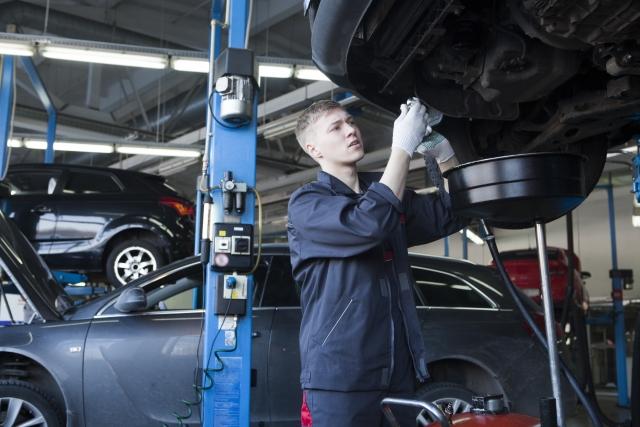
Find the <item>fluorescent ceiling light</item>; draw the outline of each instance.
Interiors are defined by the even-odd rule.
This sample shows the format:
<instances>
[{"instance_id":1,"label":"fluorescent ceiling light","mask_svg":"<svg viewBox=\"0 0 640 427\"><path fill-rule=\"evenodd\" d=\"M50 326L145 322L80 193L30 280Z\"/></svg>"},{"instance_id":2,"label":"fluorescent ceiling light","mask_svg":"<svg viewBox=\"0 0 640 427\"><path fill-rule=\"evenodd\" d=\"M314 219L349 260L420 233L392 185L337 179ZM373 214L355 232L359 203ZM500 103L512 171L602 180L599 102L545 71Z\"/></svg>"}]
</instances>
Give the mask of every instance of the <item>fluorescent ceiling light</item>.
<instances>
[{"instance_id":1,"label":"fluorescent ceiling light","mask_svg":"<svg viewBox=\"0 0 640 427\"><path fill-rule=\"evenodd\" d=\"M167 55L144 53L127 52L114 50L98 49L86 47L71 47L45 46L40 49L40 53L47 58L114 65L158 69L163 69L167 67L168 59Z\"/></svg>"},{"instance_id":2,"label":"fluorescent ceiling light","mask_svg":"<svg viewBox=\"0 0 640 427\"><path fill-rule=\"evenodd\" d=\"M116 152L126 154L138 154L154 156L183 157L197 158L201 156L201 151L198 149L193 149L177 147L164 147L160 146L156 147L148 145L105 142L92 141L86 142L64 141L56 141L54 144L54 151L65 151L109 154L114 152L114 145ZM47 149L47 141L42 139L30 138L24 138L22 144L20 138L12 138L9 142L9 146L14 147L19 147L23 146L28 149L43 150Z\"/></svg>"},{"instance_id":3,"label":"fluorescent ceiling light","mask_svg":"<svg viewBox=\"0 0 640 427\"><path fill-rule=\"evenodd\" d=\"M278 78L288 78L292 77L293 73L293 65L279 64L259 64L258 70L259 78L267 77Z\"/></svg>"},{"instance_id":4,"label":"fluorescent ceiling light","mask_svg":"<svg viewBox=\"0 0 640 427\"><path fill-rule=\"evenodd\" d=\"M638 148L635 146L629 146L631 147L626 147L621 149L622 152L627 153L631 153L635 154L637 152Z\"/></svg>"},{"instance_id":5,"label":"fluorescent ceiling light","mask_svg":"<svg viewBox=\"0 0 640 427\"><path fill-rule=\"evenodd\" d=\"M466 232L466 236L469 240L478 245L482 245L484 244L484 240L479 236L471 230L467 229ZM459 232L464 235L464 230L460 230Z\"/></svg>"},{"instance_id":6,"label":"fluorescent ceiling light","mask_svg":"<svg viewBox=\"0 0 640 427\"><path fill-rule=\"evenodd\" d=\"M293 134L297 125L297 122L290 122L288 123L284 123L275 125L271 127L265 128L263 135L265 139L276 139L281 138L288 135Z\"/></svg>"},{"instance_id":7,"label":"fluorescent ceiling light","mask_svg":"<svg viewBox=\"0 0 640 427\"><path fill-rule=\"evenodd\" d=\"M33 44L29 42L25 42L2 40L4 41L0 41L0 55L25 56L33 56L35 51Z\"/></svg>"},{"instance_id":8,"label":"fluorescent ceiling light","mask_svg":"<svg viewBox=\"0 0 640 427\"><path fill-rule=\"evenodd\" d=\"M303 66L297 65L295 68L295 72L294 74L295 78L306 80L330 81L328 80L330 79L319 70L315 67L307 66Z\"/></svg>"},{"instance_id":9,"label":"fluorescent ceiling light","mask_svg":"<svg viewBox=\"0 0 640 427\"><path fill-rule=\"evenodd\" d=\"M116 152L124 154L137 154L155 156L185 157L199 157L201 154L199 150L195 150L176 148L160 148L140 146L134 146L118 145L116 148Z\"/></svg>"},{"instance_id":10,"label":"fluorescent ceiling light","mask_svg":"<svg viewBox=\"0 0 640 427\"><path fill-rule=\"evenodd\" d=\"M606 156L607 159L615 157L620 155L623 153L617 152L608 152Z\"/></svg>"},{"instance_id":11,"label":"fluorescent ceiling light","mask_svg":"<svg viewBox=\"0 0 640 427\"><path fill-rule=\"evenodd\" d=\"M29 149L44 150L47 148L47 141L43 140L33 139L27 139L25 140L24 141L24 147Z\"/></svg>"},{"instance_id":12,"label":"fluorescent ceiling light","mask_svg":"<svg viewBox=\"0 0 640 427\"><path fill-rule=\"evenodd\" d=\"M209 73L209 61L205 59L192 58L184 57L171 57L170 63L170 67L175 70L180 71L192 72L205 73Z\"/></svg>"},{"instance_id":13,"label":"fluorescent ceiling light","mask_svg":"<svg viewBox=\"0 0 640 427\"><path fill-rule=\"evenodd\" d=\"M113 153L114 149L112 144L104 143L95 143L91 142L87 143L64 141L55 141L53 147L55 151L68 151L75 152L98 153ZM29 149L44 150L47 148L47 141L39 139L26 139L24 142L24 147Z\"/></svg>"},{"instance_id":14,"label":"fluorescent ceiling light","mask_svg":"<svg viewBox=\"0 0 640 427\"><path fill-rule=\"evenodd\" d=\"M70 151L75 152L98 153L103 153L107 154L115 152L112 144L102 143L91 143L69 142L65 142L62 141L58 142L54 142L54 151Z\"/></svg>"}]
</instances>

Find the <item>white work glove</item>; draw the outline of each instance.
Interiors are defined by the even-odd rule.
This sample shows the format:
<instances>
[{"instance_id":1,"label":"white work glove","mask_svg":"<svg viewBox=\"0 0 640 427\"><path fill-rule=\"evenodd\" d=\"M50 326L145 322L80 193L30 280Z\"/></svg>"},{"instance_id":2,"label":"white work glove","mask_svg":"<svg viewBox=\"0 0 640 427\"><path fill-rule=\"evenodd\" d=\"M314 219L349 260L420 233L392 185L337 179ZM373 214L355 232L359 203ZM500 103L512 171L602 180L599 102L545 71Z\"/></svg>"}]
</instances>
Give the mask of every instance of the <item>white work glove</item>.
<instances>
[{"instance_id":1,"label":"white work glove","mask_svg":"<svg viewBox=\"0 0 640 427\"><path fill-rule=\"evenodd\" d=\"M447 161L452 158L455 154L448 139L438 132L429 132L424 136L427 136L419 146L418 150L422 155L434 157L439 164Z\"/></svg>"},{"instance_id":2,"label":"white work glove","mask_svg":"<svg viewBox=\"0 0 640 427\"><path fill-rule=\"evenodd\" d=\"M424 136L427 129L427 119L426 108L421 102L413 102L410 108L406 103L400 106L401 113L394 122L392 144L392 149L402 149L411 157Z\"/></svg>"}]
</instances>

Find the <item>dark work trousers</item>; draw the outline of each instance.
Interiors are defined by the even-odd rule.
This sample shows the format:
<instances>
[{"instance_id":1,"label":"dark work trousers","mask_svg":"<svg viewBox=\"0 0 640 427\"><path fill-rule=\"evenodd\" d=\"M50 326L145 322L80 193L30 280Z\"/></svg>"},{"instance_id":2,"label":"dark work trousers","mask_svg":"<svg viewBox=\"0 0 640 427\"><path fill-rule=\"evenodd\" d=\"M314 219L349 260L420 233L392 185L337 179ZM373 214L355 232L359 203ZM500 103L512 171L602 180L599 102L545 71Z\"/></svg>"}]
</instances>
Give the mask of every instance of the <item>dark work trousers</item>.
<instances>
[{"instance_id":1,"label":"dark work trousers","mask_svg":"<svg viewBox=\"0 0 640 427\"><path fill-rule=\"evenodd\" d=\"M414 397L415 374L412 360L404 334L404 327L396 336L397 341L395 348L394 367L389 388L385 390L344 392L336 391L308 389L303 391L303 402L301 422L302 427L377 427L389 425L381 410L380 402L386 397L404 398L409 399ZM397 406L390 406L400 426L415 427L418 410L414 408L408 408Z\"/></svg>"}]
</instances>

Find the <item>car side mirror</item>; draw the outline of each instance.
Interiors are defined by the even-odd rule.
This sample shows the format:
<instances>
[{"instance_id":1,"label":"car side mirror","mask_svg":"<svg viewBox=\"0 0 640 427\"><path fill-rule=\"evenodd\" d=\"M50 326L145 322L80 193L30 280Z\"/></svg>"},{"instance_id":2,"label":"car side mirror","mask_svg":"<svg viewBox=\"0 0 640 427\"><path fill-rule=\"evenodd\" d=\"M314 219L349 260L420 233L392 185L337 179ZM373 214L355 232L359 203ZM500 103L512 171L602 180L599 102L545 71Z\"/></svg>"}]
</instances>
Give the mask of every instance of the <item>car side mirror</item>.
<instances>
[{"instance_id":1,"label":"car side mirror","mask_svg":"<svg viewBox=\"0 0 640 427\"><path fill-rule=\"evenodd\" d=\"M147 305L147 299L144 290L138 287L133 287L123 291L118 298L114 306L119 311L125 313L129 313L134 312L141 311L145 309Z\"/></svg>"},{"instance_id":2,"label":"car side mirror","mask_svg":"<svg viewBox=\"0 0 640 427\"><path fill-rule=\"evenodd\" d=\"M581 274L581 279L587 279L592 277L591 273L587 271L583 271L579 274Z\"/></svg>"}]
</instances>

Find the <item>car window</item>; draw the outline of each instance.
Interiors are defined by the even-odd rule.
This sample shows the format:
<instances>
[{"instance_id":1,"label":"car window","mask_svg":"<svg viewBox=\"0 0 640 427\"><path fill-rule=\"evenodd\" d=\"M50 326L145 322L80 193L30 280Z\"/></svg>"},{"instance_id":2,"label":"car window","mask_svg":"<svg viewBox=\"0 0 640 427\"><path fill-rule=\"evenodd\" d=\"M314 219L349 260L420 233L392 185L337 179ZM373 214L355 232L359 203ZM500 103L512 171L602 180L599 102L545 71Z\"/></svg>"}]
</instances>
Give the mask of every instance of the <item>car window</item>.
<instances>
[{"instance_id":1,"label":"car window","mask_svg":"<svg viewBox=\"0 0 640 427\"><path fill-rule=\"evenodd\" d=\"M16 172L8 174L6 180L9 186L11 195L44 194L52 194L55 190L56 186L58 182L60 173L57 171L26 171L24 172Z\"/></svg>"},{"instance_id":2,"label":"car window","mask_svg":"<svg viewBox=\"0 0 640 427\"><path fill-rule=\"evenodd\" d=\"M0 326L8 325L14 323L24 323L30 320L31 316L34 314L9 276L4 273L0 266Z\"/></svg>"},{"instance_id":3,"label":"car window","mask_svg":"<svg viewBox=\"0 0 640 427\"><path fill-rule=\"evenodd\" d=\"M414 266L412 269L417 288L418 296L418 301L424 302L426 306L436 307L493 308L492 304L484 297L468 282L453 274L442 272L427 268Z\"/></svg>"},{"instance_id":4,"label":"car window","mask_svg":"<svg viewBox=\"0 0 640 427\"><path fill-rule=\"evenodd\" d=\"M201 300L203 296L202 293L202 274L198 273L190 276L180 278L174 283L167 284L155 289L147 294L147 306L149 311L164 310L194 310L194 291L197 290L197 299Z\"/></svg>"},{"instance_id":5,"label":"car window","mask_svg":"<svg viewBox=\"0 0 640 427\"><path fill-rule=\"evenodd\" d=\"M264 307L296 307L300 305L300 301L299 290L293 279L291 270L290 257L283 255L274 255L271 260L265 279L264 287L259 300L259 306Z\"/></svg>"},{"instance_id":6,"label":"car window","mask_svg":"<svg viewBox=\"0 0 640 427\"><path fill-rule=\"evenodd\" d=\"M70 172L62 193L69 194L90 194L113 193L117 193L122 191L119 185L112 176L108 174L81 172Z\"/></svg>"}]
</instances>

